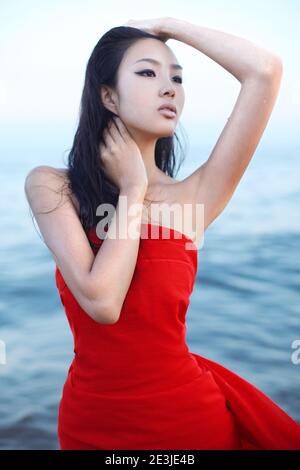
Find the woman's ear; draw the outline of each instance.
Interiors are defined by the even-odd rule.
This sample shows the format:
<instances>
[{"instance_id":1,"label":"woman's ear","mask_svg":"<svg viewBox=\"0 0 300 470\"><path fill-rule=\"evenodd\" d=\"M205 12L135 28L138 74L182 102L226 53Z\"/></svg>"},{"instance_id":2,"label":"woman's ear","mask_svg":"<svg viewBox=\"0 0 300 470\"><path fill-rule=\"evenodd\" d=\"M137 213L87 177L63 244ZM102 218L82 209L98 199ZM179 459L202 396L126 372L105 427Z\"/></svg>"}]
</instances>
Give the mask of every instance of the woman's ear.
<instances>
[{"instance_id":1,"label":"woman's ear","mask_svg":"<svg viewBox=\"0 0 300 470\"><path fill-rule=\"evenodd\" d=\"M115 114L119 114L117 112L117 108L115 102L115 93L110 87L106 85L102 85L100 88L100 93L101 101L104 107L108 110Z\"/></svg>"}]
</instances>

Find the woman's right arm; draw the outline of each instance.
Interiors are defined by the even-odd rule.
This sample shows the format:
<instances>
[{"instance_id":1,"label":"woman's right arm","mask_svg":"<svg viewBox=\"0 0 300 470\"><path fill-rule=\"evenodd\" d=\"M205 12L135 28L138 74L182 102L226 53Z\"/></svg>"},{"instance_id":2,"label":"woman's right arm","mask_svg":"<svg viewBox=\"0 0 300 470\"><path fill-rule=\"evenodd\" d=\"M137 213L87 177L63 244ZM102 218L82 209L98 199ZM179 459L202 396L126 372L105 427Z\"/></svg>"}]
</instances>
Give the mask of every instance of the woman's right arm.
<instances>
[{"instance_id":1,"label":"woman's right arm","mask_svg":"<svg viewBox=\"0 0 300 470\"><path fill-rule=\"evenodd\" d=\"M61 191L62 185L66 180L53 167L39 166L30 171L26 178L24 187L27 199L45 242L52 254L67 285L82 308L92 319L99 323L110 324L118 321L122 305L129 287L135 268L140 240L139 236L135 238L128 235L123 240L117 235L129 227L131 220L137 220L137 233L140 235L142 211L142 206L146 189L145 186L132 186L128 189L122 189L119 194L127 197L127 207L138 202L140 209L132 216L118 217L120 209L118 202L113 218L117 218L115 238L109 238L107 234L111 233L112 227L111 225L95 257L70 196Z\"/></svg>"}]
</instances>

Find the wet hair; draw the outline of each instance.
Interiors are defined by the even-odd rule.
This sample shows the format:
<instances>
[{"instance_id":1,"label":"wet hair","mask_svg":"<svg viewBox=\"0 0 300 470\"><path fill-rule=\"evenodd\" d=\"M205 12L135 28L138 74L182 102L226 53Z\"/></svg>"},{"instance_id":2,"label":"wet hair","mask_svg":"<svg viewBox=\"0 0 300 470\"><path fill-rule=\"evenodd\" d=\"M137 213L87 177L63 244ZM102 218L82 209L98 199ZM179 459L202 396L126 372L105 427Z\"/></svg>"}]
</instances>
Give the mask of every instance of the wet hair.
<instances>
[{"instance_id":1,"label":"wet hair","mask_svg":"<svg viewBox=\"0 0 300 470\"><path fill-rule=\"evenodd\" d=\"M84 83L79 112L79 121L72 145L68 155L67 172L67 188L76 196L80 210L79 216L82 225L85 230L95 227L101 218L108 215L96 216L96 209L100 204L105 203L111 204L116 208L119 196L119 188L111 182L103 170L99 146L105 128L114 114L103 105L100 93L100 86L106 85L115 89L117 82L117 73L123 57L128 48L140 39L152 38L164 42L160 37L150 34L140 29L127 26L119 26L109 30L99 39L92 52L87 64ZM158 168L173 178L177 173L186 154L176 133L172 136L159 138L156 143L155 150L155 162ZM181 158L178 164L176 160L177 149L175 143L179 147Z\"/></svg>"}]
</instances>

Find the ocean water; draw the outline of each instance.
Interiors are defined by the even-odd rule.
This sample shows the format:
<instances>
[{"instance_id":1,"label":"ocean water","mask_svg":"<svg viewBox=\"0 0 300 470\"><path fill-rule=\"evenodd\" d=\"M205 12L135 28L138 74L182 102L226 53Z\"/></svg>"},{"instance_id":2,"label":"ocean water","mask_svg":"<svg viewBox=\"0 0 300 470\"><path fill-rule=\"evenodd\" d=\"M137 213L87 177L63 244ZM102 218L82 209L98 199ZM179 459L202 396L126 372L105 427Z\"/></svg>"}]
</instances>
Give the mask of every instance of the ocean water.
<instances>
[{"instance_id":1,"label":"ocean water","mask_svg":"<svg viewBox=\"0 0 300 470\"><path fill-rule=\"evenodd\" d=\"M236 191L223 212L206 231L204 242L198 253L198 272L187 316L187 341L190 350L224 365L255 385L300 423L300 358L296 361L292 359L294 341L300 339L300 163L298 146L263 146L257 150ZM0 233L1 271L0 298L0 344L5 344L5 363L0 361L0 449L58 449L57 428L58 407L64 381L73 356L73 340L55 284L55 263L50 253L38 235L38 228L33 224L23 189L25 176L30 168L43 163L36 155L32 158L10 158L1 158L0 169L2 229ZM197 166L197 159L204 149L193 149L181 175L187 174ZM54 166L64 166L60 161Z\"/></svg>"}]
</instances>

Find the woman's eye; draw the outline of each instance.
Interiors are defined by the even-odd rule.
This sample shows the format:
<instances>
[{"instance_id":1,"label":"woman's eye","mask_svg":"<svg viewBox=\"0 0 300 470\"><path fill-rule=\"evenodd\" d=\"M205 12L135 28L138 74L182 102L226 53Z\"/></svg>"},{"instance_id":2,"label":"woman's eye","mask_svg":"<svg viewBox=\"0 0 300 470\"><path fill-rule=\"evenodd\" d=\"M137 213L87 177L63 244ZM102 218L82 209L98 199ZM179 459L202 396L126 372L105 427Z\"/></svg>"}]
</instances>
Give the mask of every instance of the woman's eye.
<instances>
[{"instance_id":1,"label":"woman's eye","mask_svg":"<svg viewBox=\"0 0 300 470\"><path fill-rule=\"evenodd\" d=\"M153 73L154 75L154 71L150 70L143 70L145 71L137 72L140 76L141 75L145 73Z\"/></svg>"},{"instance_id":2,"label":"woman's eye","mask_svg":"<svg viewBox=\"0 0 300 470\"><path fill-rule=\"evenodd\" d=\"M144 70L140 72L137 72L137 74L141 75L147 73L147 74L150 73L154 74L154 71L152 70ZM183 84L182 83L182 78L179 76L174 76L176 77L172 77L177 80L179 81L177 83Z\"/></svg>"}]
</instances>

